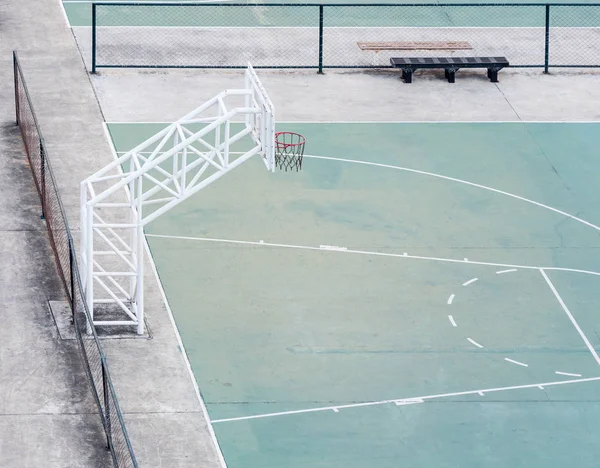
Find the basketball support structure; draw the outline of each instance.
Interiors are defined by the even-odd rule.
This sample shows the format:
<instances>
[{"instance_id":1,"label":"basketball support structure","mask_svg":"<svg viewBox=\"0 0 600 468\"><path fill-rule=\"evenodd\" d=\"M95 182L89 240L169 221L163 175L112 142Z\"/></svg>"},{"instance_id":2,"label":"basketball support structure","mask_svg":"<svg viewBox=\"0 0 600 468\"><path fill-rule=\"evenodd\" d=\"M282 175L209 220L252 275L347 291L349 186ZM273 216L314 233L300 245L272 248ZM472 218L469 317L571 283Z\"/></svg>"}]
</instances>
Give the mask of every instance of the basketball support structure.
<instances>
[{"instance_id":1,"label":"basketball support structure","mask_svg":"<svg viewBox=\"0 0 600 468\"><path fill-rule=\"evenodd\" d=\"M274 144L275 126L273 105L250 64L245 74L245 88L224 91L120 157L81 183L81 270L86 302L90 312L94 326L134 326L138 334L144 334L144 227L148 224L257 154L261 155L268 169L274 171Z\"/></svg>"}]
</instances>

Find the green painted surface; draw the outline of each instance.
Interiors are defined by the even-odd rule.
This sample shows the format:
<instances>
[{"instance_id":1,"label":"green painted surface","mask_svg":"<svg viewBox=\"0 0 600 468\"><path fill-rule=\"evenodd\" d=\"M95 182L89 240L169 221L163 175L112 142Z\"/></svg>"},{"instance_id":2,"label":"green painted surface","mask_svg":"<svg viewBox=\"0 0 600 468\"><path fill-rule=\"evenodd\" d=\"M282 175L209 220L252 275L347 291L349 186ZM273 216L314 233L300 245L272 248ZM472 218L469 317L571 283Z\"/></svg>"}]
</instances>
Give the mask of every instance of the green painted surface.
<instances>
[{"instance_id":1,"label":"green painted surface","mask_svg":"<svg viewBox=\"0 0 600 468\"><path fill-rule=\"evenodd\" d=\"M149 236L150 247L203 397L212 420L551 382L577 378L555 374L565 372L588 378L600 375L599 366L537 269L524 269L497 275L503 267L403 258L401 254L462 260L596 270L600 264L600 232L567 217L506 195L400 168L412 169L461 179L526 197L600 225L597 152L600 124L278 124L278 130L295 130L307 135L307 154L376 163L387 167L307 157L302 173L268 173L256 157L148 226L146 234L249 241L253 245ZM576 467L597 467L600 407L598 401L599 381L445 397L403 407L393 403L217 423L213 425L230 468L299 467L563 467L576 459ZM600 349L599 277L564 271L546 272L594 348ZM124 152L162 127L158 125L109 125L116 147ZM366 253L322 251L319 245L335 245ZM507 362L505 358L524 363L527 367Z\"/></svg>"},{"instance_id":2,"label":"green painted surface","mask_svg":"<svg viewBox=\"0 0 600 468\"><path fill-rule=\"evenodd\" d=\"M254 6L250 2L248 7L229 6L226 2L218 5L174 6L98 5L97 10L97 26L209 27L318 27L319 17L318 1L310 1L302 6ZM531 6L477 6L478 0L471 5L441 6L434 3L414 6L389 6L324 7L324 27L545 27L545 2ZM562 27L600 27L600 6L566 7L552 7L551 26ZM87 3L64 3L71 26L91 26L91 5ZM329 4L348 3L343 1L329 2ZM376 3L399 3L394 1L384 1ZM374 2L355 2L359 4ZM447 3L465 3L457 1Z\"/></svg>"}]
</instances>

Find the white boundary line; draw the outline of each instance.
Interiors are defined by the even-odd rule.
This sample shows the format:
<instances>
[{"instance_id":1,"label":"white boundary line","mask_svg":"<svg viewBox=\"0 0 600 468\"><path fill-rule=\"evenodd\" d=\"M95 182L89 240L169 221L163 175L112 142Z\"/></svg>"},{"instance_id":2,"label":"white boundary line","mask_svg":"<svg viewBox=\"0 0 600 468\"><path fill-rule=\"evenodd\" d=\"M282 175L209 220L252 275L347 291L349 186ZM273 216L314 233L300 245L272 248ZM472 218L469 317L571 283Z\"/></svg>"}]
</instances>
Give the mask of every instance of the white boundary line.
<instances>
[{"instance_id":1,"label":"white boundary line","mask_svg":"<svg viewBox=\"0 0 600 468\"><path fill-rule=\"evenodd\" d=\"M504 270L498 271L496 271L496 273L497 275L509 273L515 272L518 270L514 268L511 269Z\"/></svg>"},{"instance_id":2,"label":"white boundary line","mask_svg":"<svg viewBox=\"0 0 600 468\"><path fill-rule=\"evenodd\" d=\"M480 184L460 179L420 170L398 166L359 160L311 155L304 155L305 158L339 161L392 169L434 177L459 183L479 188L503 195L532 204L537 206L557 213L572 219L588 226L600 232L600 227L582 219L558 209L549 206L521 196Z\"/></svg>"},{"instance_id":3,"label":"white boundary line","mask_svg":"<svg viewBox=\"0 0 600 468\"><path fill-rule=\"evenodd\" d=\"M328 253L353 254L378 256L409 259L435 261L451 263L459 263L465 265L478 265L500 267L515 267L521 269L563 271L572 272L600 276L600 272L576 269L557 267L544 267L524 265L516 265L473 261L465 262L464 260L435 257L418 256L401 254L379 252L347 249L348 250L327 250ZM225 239L183 236L156 234L146 234L146 237L150 237L196 241L214 242L271 247L310 250L323 252L325 250L318 247L265 242L263 241L249 241Z\"/></svg>"},{"instance_id":4,"label":"white boundary line","mask_svg":"<svg viewBox=\"0 0 600 468\"><path fill-rule=\"evenodd\" d=\"M65 23L69 28L71 27L70 22L68 16L64 7L64 3L60 0L57 0L60 6L59 6L62 12L65 22Z\"/></svg>"},{"instance_id":5,"label":"white boundary line","mask_svg":"<svg viewBox=\"0 0 600 468\"><path fill-rule=\"evenodd\" d=\"M467 395L515 390L519 389L534 388L580 383L600 380L600 376L597 377L547 382L531 384L484 389L423 396L417 397L394 399L331 406L310 408L306 409L261 414L232 418L216 419L212 421L213 424L227 422L247 420L290 415L326 411L333 411L343 409L382 405L392 403L396 404L404 402L417 402L420 400L428 400Z\"/></svg>"},{"instance_id":6,"label":"white boundary line","mask_svg":"<svg viewBox=\"0 0 600 468\"><path fill-rule=\"evenodd\" d=\"M467 286L479 280L477 279L479 278L473 278L469 280L462 284L462 286Z\"/></svg>"},{"instance_id":7,"label":"white boundary line","mask_svg":"<svg viewBox=\"0 0 600 468\"><path fill-rule=\"evenodd\" d=\"M524 367L528 367L528 364L521 362L508 358L505 357L504 360L511 363ZM541 384L544 385L548 385L546 384Z\"/></svg>"},{"instance_id":8,"label":"white boundary line","mask_svg":"<svg viewBox=\"0 0 600 468\"><path fill-rule=\"evenodd\" d=\"M479 348L483 348L485 347L472 339L473 338L468 337L467 339L470 343Z\"/></svg>"},{"instance_id":9,"label":"white boundary line","mask_svg":"<svg viewBox=\"0 0 600 468\"><path fill-rule=\"evenodd\" d=\"M173 4L182 3L218 3L227 1L233 3L244 3L244 0L241 1L227 0L164 0L144 0L143 3L146 4L154 4L175 3ZM60 3L71 4L90 4L95 2L97 0L65 0ZM102 3L107 4L114 3L118 6L123 3L135 4L140 2L137 0L115 0L114 2L108 1L103 0ZM318 3L314 5L318 5Z\"/></svg>"},{"instance_id":10,"label":"white boundary line","mask_svg":"<svg viewBox=\"0 0 600 468\"><path fill-rule=\"evenodd\" d=\"M600 125L600 121L544 121L534 120L530 121L516 120L495 120L483 121L479 120L475 121L459 120L451 121L447 120L431 121L423 121L419 120L409 121L395 121L387 120L375 121L371 120L365 121L330 121L326 120L320 121L299 121L278 120L277 123L286 124L380 124L384 123L397 124L480 124L484 125L489 124L555 124L593 124ZM173 122L161 121L112 121L105 123L109 125L152 124L161 124L168 125ZM244 69L240 69L236 71L242 73Z\"/></svg>"},{"instance_id":11,"label":"white boundary line","mask_svg":"<svg viewBox=\"0 0 600 468\"><path fill-rule=\"evenodd\" d=\"M192 382L195 393L200 405L202 414L206 422L208 431L215 448L220 465L224 468L228 468L226 462L217 438L206 406L201 394L190 363L189 359L171 309L169 304L159 276L146 238L144 238L145 249L147 255L150 260L151 267L156 278L163 301L168 314L169 319L173 327L178 344L190 378Z\"/></svg>"},{"instance_id":12,"label":"white boundary line","mask_svg":"<svg viewBox=\"0 0 600 468\"><path fill-rule=\"evenodd\" d=\"M228 468L223 454L215 434L213 426L204 401L201 394L194 375L180 334L178 329L161 281L152 255L149 246L146 236L144 236L144 243L146 254L150 262L151 267L156 280L170 321L174 330L178 345L194 389L197 398L201 408L202 415L206 421L209 434L216 450L219 461L222 468ZM111 149L114 158L117 159L117 154L108 127L105 122L102 122L103 129L107 140ZM119 165L119 170L122 171L122 169Z\"/></svg>"},{"instance_id":13,"label":"white boundary line","mask_svg":"<svg viewBox=\"0 0 600 468\"><path fill-rule=\"evenodd\" d=\"M600 366L600 358L595 350L569 310L551 281L545 272L543 268L539 270L543 277L557 300L579 334L594 358Z\"/></svg>"},{"instance_id":14,"label":"white boundary line","mask_svg":"<svg viewBox=\"0 0 600 468\"><path fill-rule=\"evenodd\" d=\"M570 373L558 371L555 371L555 374L560 375L576 377L581 377L581 374Z\"/></svg>"},{"instance_id":15,"label":"white boundary line","mask_svg":"<svg viewBox=\"0 0 600 468\"><path fill-rule=\"evenodd\" d=\"M179 30L186 29L209 30L273 29L306 29L319 30L318 24L314 26L280 26L264 24L265 25L231 26L179 26L157 25L150 26L144 25L97 25L97 29L120 29L122 28L130 30L139 29L174 29ZM376 29L385 30L398 30L405 29L409 30L436 29L465 30L520 30L524 29L543 32L546 27L523 27L519 26L511 27L488 27L466 26L380 26ZM363 30L372 28L374 26L330 26L325 29ZM599 30L600 26L592 27L569 27L553 26L553 29L584 30ZM234 0L202 0L198 3L239 3ZM78 28L91 28L91 25L79 25ZM255 8L262 8L262 6L255 6Z\"/></svg>"}]
</instances>

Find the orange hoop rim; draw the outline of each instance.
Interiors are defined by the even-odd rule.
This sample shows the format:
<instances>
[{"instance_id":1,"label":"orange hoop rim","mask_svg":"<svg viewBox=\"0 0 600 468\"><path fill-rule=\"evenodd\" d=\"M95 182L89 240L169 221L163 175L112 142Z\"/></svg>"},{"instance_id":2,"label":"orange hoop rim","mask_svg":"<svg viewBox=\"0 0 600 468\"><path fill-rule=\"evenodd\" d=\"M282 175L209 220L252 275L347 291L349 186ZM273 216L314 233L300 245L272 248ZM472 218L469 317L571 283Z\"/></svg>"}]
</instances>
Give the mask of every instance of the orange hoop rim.
<instances>
[{"instance_id":1,"label":"orange hoop rim","mask_svg":"<svg viewBox=\"0 0 600 468\"><path fill-rule=\"evenodd\" d=\"M278 149L284 148L301 146L305 144L306 138L302 135L298 133L294 132L289 132L285 131L283 132L277 132L275 135L275 142ZM293 135L299 137L300 140L296 143L286 143L278 141L278 137L281 135Z\"/></svg>"}]
</instances>

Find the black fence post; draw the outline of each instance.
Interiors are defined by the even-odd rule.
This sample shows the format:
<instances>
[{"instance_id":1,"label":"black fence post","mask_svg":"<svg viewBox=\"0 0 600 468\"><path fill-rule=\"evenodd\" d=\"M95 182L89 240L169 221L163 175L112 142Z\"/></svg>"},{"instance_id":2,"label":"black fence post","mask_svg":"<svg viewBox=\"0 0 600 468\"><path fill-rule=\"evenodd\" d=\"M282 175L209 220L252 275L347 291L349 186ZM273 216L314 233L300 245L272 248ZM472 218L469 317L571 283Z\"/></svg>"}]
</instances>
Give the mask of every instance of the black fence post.
<instances>
[{"instance_id":1,"label":"black fence post","mask_svg":"<svg viewBox=\"0 0 600 468\"><path fill-rule=\"evenodd\" d=\"M70 302L72 314L72 320L74 324L76 319L75 315L76 309L75 292L75 288L74 286L75 282L74 278L75 270L75 254L72 240L70 235L68 240L69 244L69 263L70 285Z\"/></svg>"},{"instance_id":2,"label":"black fence post","mask_svg":"<svg viewBox=\"0 0 600 468\"><path fill-rule=\"evenodd\" d=\"M41 219L45 219L46 211L46 160L45 156L44 143L40 136L39 140L40 164L40 187L42 211L41 215Z\"/></svg>"},{"instance_id":3,"label":"black fence post","mask_svg":"<svg viewBox=\"0 0 600 468\"><path fill-rule=\"evenodd\" d=\"M112 451L112 436L111 419L109 401L109 388L107 376L106 371L106 364L104 356L101 356L102 378L103 385L104 403L104 413L106 425L107 448Z\"/></svg>"},{"instance_id":4,"label":"black fence post","mask_svg":"<svg viewBox=\"0 0 600 468\"><path fill-rule=\"evenodd\" d=\"M319 68L318 73L323 75L323 28L324 10L324 6L322 3L319 7Z\"/></svg>"},{"instance_id":5,"label":"black fence post","mask_svg":"<svg viewBox=\"0 0 600 468\"><path fill-rule=\"evenodd\" d=\"M18 68L16 52L13 50L13 64L14 82L15 104L16 120L16 124L19 125L20 105L19 94L18 90L19 82L17 74L18 74Z\"/></svg>"},{"instance_id":6,"label":"black fence post","mask_svg":"<svg viewBox=\"0 0 600 468\"><path fill-rule=\"evenodd\" d=\"M92 3L92 68L91 73L94 74L96 73L96 3Z\"/></svg>"},{"instance_id":7,"label":"black fence post","mask_svg":"<svg viewBox=\"0 0 600 468\"><path fill-rule=\"evenodd\" d=\"M545 75L549 73L548 69L549 67L549 39L550 17L550 5L546 3L545 10L545 52L544 71Z\"/></svg>"}]
</instances>

